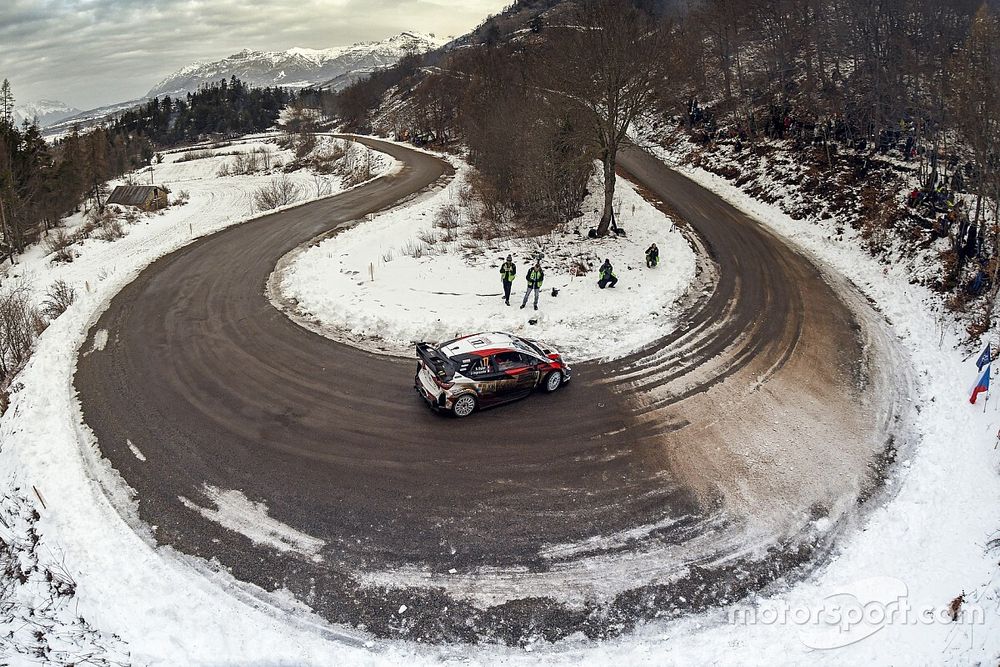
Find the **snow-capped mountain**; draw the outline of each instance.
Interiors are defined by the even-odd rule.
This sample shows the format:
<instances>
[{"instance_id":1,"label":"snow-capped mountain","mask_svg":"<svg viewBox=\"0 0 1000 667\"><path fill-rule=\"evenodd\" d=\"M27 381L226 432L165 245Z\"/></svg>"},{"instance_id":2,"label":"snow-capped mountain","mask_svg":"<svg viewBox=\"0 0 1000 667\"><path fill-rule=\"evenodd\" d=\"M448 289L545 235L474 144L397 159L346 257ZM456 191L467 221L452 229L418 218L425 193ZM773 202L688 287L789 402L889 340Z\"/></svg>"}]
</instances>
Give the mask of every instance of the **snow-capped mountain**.
<instances>
[{"instance_id":1,"label":"snow-capped mountain","mask_svg":"<svg viewBox=\"0 0 1000 667\"><path fill-rule=\"evenodd\" d=\"M37 119L39 126L44 127L79 113L81 111L57 100L40 100L38 101L15 106L13 112L14 122L19 124L26 120Z\"/></svg>"},{"instance_id":2,"label":"snow-capped mountain","mask_svg":"<svg viewBox=\"0 0 1000 667\"><path fill-rule=\"evenodd\" d=\"M179 70L159 83L150 90L146 97L181 94L196 91L200 85L235 76L243 82L257 86L303 87L313 85L341 88L357 78L372 71L392 65L408 52L424 52L437 48L448 41L434 36L410 32L404 32L384 40L319 50L315 49L295 48L279 52L268 52L245 50L218 61L207 63L195 63Z\"/></svg>"}]
</instances>

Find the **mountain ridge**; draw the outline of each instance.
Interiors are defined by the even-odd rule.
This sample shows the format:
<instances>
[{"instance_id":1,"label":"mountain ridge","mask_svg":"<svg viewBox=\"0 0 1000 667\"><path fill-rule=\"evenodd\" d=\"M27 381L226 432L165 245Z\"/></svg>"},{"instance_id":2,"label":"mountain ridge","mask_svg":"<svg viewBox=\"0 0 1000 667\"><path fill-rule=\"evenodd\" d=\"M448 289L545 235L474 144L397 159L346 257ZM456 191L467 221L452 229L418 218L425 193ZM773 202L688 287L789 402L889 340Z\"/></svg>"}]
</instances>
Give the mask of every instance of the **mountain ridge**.
<instances>
[{"instance_id":1,"label":"mountain ridge","mask_svg":"<svg viewBox=\"0 0 1000 667\"><path fill-rule=\"evenodd\" d=\"M15 124L19 125L26 120L31 121L37 120L40 127L44 127L53 124L77 114L81 113L81 110L57 100L47 99L43 99L14 106L13 117Z\"/></svg>"},{"instance_id":2,"label":"mountain ridge","mask_svg":"<svg viewBox=\"0 0 1000 667\"><path fill-rule=\"evenodd\" d=\"M405 31L380 41L360 42L351 45L320 49L293 47L283 51L264 51L244 49L225 58L209 62L199 61L182 67L159 82L145 96L149 98L166 95L180 95L196 91L200 86L233 76L250 85L298 88L331 84L338 88L370 72L393 64L409 52L425 52L440 47L448 41L434 36L410 31Z\"/></svg>"}]
</instances>

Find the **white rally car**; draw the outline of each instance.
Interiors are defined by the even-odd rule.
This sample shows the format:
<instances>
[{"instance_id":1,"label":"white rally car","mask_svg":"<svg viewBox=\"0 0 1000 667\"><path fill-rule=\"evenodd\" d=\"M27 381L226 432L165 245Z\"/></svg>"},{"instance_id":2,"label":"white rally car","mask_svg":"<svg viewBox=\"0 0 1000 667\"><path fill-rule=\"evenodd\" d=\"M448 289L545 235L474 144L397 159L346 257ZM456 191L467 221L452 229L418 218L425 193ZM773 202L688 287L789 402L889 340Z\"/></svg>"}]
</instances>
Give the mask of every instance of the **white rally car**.
<instances>
[{"instance_id":1,"label":"white rally car","mask_svg":"<svg viewBox=\"0 0 1000 667\"><path fill-rule=\"evenodd\" d=\"M547 392L553 392L571 379L571 372L557 351L540 343L506 333L492 332L465 336L436 345L424 342L416 344L418 361L414 384L416 391L435 410L451 412L457 417L465 417L478 409L512 401L525 397L540 387Z\"/></svg>"}]
</instances>

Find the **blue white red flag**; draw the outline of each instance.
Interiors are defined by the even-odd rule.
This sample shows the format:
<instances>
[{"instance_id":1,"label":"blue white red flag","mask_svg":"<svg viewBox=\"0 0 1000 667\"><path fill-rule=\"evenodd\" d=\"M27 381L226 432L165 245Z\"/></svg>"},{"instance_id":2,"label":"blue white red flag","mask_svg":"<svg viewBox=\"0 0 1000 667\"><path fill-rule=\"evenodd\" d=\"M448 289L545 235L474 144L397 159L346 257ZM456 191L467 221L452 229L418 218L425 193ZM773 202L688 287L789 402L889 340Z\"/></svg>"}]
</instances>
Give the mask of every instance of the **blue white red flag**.
<instances>
[{"instance_id":1,"label":"blue white red flag","mask_svg":"<svg viewBox=\"0 0 1000 667\"><path fill-rule=\"evenodd\" d=\"M970 403L975 404L977 400L978 395L983 392L987 392L989 390L990 382L990 368L988 367L982 375L979 381L973 390L970 399Z\"/></svg>"}]
</instances>

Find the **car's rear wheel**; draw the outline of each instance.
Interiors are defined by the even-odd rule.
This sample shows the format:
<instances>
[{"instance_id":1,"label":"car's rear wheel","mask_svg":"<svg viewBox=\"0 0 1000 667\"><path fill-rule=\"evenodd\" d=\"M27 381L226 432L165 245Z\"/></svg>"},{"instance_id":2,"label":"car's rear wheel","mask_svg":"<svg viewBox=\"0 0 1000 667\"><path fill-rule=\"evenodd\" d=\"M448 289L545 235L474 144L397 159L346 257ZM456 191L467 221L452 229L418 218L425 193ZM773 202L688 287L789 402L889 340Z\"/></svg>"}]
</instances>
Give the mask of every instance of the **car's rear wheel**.
<instances>
[{"instance_id":1,"label":"car's rear wheel","mask_svg":"<svg viewBox=\"0 0 1000 667\"><path fill-rule=\"evenodd\" d=\"M454 403L452 409L455 416L460 418L468 416L474 412L477 406L477 402L475 397L469 394L466 394L459 397Z\"/></svg>"},{"instance_id":2,"label":"car's rear wheel","mask_svg":"<svg viewBox=\"0 0 1000 667\"><path fill-rule=\"evenodd\" d=\"M544 388L546 392L554 392L562 385L563 377L562 372L557 370L550 373L545 379L544 384Z\"/></svg>"}]
</instances>

